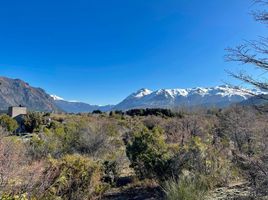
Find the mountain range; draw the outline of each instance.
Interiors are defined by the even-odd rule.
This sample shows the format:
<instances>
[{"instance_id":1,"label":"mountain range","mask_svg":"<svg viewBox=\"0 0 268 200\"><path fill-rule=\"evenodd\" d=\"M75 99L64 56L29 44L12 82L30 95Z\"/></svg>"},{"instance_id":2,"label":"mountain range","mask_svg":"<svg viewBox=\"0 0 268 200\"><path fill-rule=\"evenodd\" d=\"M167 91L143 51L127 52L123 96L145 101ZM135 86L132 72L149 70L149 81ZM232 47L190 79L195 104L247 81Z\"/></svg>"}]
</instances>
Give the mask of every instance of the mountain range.
<instances>
[{"instance_id":1,"label":"mountain range","mask_svg":"<svg viewBox=\"0 0 268 200\"><path fill-rule=\"evenodd\" d=\"M236 103L247 102L244 104L249 104L251 98L256 98L253 94L259 95L268 94L255 90L246 90L241 88L225 85L213 87L200 87L184 89L161 89L153 91L145 88L139 90L131 94L118 104L114 105L98 106L100 105L91 105L86 103L73 101L68 101L55 95L49 95L43 89L30 86L28 83L18 79L12 79L4 77L0 77L0 109L5 110L10 106L15 106L22 105L28 107L29 110L48 112L62 112L62 111L70 113L91 112L94 110L100 110L104 112L115 110L127 110L137 108L167 108L190 107L217 107L222 108Z\"/></svg>"},{"instance_id":2,"label":"mountain range","mask_svg":"<svg viewBox=\"0 0 268 200\"><path fill-rule=\"evenodd\" d=\"M241 88L228 86L229 85L223 85L221 86L211 87L203 88L205 87L200 87L184 89L163 89L152 91L148 89L142 89L132 94L125 99L114 107L114 109L123 110L131 109L136 108L153 108L157 107L164 108L190 107L218 107L222 108L227 106L231 104L238 103L246 100L252 97L252 93L256 94L260 94L262 93L255 90L246 90Z\"/></svg>"},{"instance_id":3,"label":"mountain range","mask_svg":"<svg viewBox=\"0 0 268 200\"><path fill-rule=\"evenodd\" d=\"M77 102L70 102L66 101L59 97L52 95L54 99L57 106L66 111L75 113L78 112L90 112L97 109L105 112L112 110L126 110L138 108L175 108L184 107L188 108L193 107L207 107L205 108L214 107L223 108L228 106L232 104L244 102L251 102L248 100L253 99L253 94L260 95L264 93L256 90L247 90L242 88L227 86L229 85L223 85L221 86L203 88L201 87L185 89L162 89L154 91L149 90L144 88L137 91L133 93L116 105L100 106L94 105L90 105L85 103Z\"/></svg>"}]
</instances>

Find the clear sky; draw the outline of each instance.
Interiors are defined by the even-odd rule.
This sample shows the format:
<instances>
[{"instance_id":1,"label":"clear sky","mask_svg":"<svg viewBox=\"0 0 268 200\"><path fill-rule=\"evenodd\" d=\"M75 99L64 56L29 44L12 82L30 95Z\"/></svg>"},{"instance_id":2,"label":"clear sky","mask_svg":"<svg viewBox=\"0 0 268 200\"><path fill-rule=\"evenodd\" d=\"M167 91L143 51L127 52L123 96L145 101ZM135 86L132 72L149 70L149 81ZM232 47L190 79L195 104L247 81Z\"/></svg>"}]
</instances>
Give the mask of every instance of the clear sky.
<instances>
[{"instance_id":1,"label":"clear sky","mask_svg":"<svg viewBox=\"0 0 268 200\"><path fill-rule=\"evenodd\" d=\"M22 79L34 86L41 87L51 94L55 94L69 100L79 100L93 104L112 104L117 103L131 93L141 88L157 89L164 88L181 88L201 86L213 86L221 84L225 81L230 81L225 69L235 70L241 67L234 63L226 63L223 58L226 47L236 45L245 39L254 39L259 35L267 34L266 27L255 22L248 14L253 9L251 0L208 0L204 1L196 0L45 0L41 1L33 0L9 0L0 2L0 75Z\"/></svg>"}]
</instances>

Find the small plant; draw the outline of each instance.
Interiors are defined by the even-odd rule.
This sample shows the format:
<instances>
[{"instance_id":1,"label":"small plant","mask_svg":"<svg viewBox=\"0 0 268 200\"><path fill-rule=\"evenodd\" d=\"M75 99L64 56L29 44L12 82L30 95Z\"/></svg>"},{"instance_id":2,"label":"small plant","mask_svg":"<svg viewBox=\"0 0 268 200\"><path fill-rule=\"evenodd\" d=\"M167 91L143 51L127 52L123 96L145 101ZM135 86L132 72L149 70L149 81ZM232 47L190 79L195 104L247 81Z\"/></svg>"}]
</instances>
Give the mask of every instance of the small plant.
<instances>
[{"instance_id":1,"label":"small plant","mask_svg":"<svg viewBox=\"0 0 268 200\"><path fill-rule=\"evenodd\" d=\"M204 183L196 177L183 177L179 180L172 179L170 180L165 182L163 188L163 189L166 195L166 199L169 200L202 200L206 191L206 187Z\"/></svg>"}]
</instances>

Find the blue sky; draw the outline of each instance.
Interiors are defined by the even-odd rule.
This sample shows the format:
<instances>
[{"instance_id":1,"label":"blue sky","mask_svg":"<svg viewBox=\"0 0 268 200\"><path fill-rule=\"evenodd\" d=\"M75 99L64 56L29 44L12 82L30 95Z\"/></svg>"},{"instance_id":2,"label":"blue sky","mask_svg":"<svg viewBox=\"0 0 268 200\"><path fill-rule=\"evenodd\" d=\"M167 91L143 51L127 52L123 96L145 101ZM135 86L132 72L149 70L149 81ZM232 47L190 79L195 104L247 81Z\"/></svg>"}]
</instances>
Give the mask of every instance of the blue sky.
<instances>
[{"instance_id":1,"label":"blue sky","mask_svg":"<svg viewBox=\"0 0 268 200\"><path fill-rule=\"evenodd\" d=\"M77 0L48 0L44 1L28 0L14 0L10 1L0 1L0 75L22 79L34 86L41 87L51 94L56 94L66 99L73 100L78 100L94 104L112 104L117 103L125 97L136 90L145 87L153 90L161 88L181 88L201 86L213 86L221 84L225 81L235 83L240 83L230 79L224 70L229 69L234 71L242 67L234 63L226 63L223 58L226 47L236 45L245 39L254 39L258 36L267 34L266 27L255 22L248 14L253 9L251 0L209 0L205 1L195 0Z\"/></svg>"}]
</instances>

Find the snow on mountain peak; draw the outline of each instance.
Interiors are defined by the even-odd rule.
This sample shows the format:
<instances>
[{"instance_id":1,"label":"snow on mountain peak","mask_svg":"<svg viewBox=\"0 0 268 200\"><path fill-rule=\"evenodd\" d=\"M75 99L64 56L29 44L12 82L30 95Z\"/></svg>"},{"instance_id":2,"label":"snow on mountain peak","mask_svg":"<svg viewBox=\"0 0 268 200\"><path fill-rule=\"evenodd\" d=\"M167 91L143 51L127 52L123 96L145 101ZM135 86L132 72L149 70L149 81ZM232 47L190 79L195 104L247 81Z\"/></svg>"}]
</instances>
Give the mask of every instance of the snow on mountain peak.
<instances>
[{"instance_id":1,"label":"snow on mountain peak","mask_svg":"<svg viewBox=\"0 0 268 200\"><path fill-rule=\"evenodd\" d=\"M161 108L185 106L187 107L198 106L205 106L207 107L212 106L225 107L234 103L238 103L243 101L251 97L255 94L263 94L263 92L256 90L252 90L239 87L235 87L227 85L221 85L214 87L199 87L183 89L178 88L174 89L161 89L153 91L146 89L142 89L132 94L125 99L114 107L115 109L124 110L136 108Z\"/></svg>"},{"instance_id":2,"label":"snow on mountain peak","mask_svg":"<svg viewBox=\"0 0 268 200\"><path fill-rule=\"evenodd\" d=\"M147 95L150 95L153 91L150 90L145 88L143 88L137 91L137 92L133 94L133 97L137 98L141 98Z\"/></svg>"},{"instance_id":3,"label":"snow on mountain peak","mask_svg":"<svg viewBox=\"0 0 268 200\"><path fill-rule=\"evenodd\" d=\"M234 87L226 85L222 86L218 86L214 88L214 90L216 93L216 95L225 96L230 96L228 97L235 96L233 95L244 97L242 98L246 99L254 94L260 94L259 91L250 90L240 87Z\"/></svg>"},{"instance_id":4,"label":"snow on mountain peak","mask_svg":"<svg viewBox=\"0 0 268 200\"><path fill-rule=\"evenodd\" d=\"M188 91L188 95L197 94L203 96L208 95L211 89L212 90L211 88L210 88L196 87L197 88L187 89Z\"/></svg>"},{"instance_id":5,"label":"snow on mountain peak","mask_svg":"<svg viewBox=\"0 0 268 200\"><path fill-rule=\"evenodd\" d=\"M154 92L157 95L165 95L163 96L168 97L175 98L177 96L186 96L188 95L188 91L185 89L161 89Z\"/></svg>"},{"instance_id":6,"label":"snow on mountain peak","mask_svg":"<svg viewBox=\"0 0 268 200\"><path fill-rule=\"evenodd\" d=\"M244 89L239 87L234 87L227 85L219 85L221 86L211 87L199 87L183 89L179 88L173 89L161 89L154 91L152 91L148 89L143 88L134 93L127 98L129 99L133 99L131 98L137 99L141 99L145 97L146 96L163 96L167 98L172 98L174 99L178 97L189 97L194 95L198 95L203 97L205 96L209 96L213 95L224 97L240 96L245 99L253 95L251 93L260 94L258 91Z\"/></svg>"},{"instance_id":7,"label":"snow on mountain peak","mask_svg":"<svg viewBox=\"0 0 268 200\"><path fill-rule=\"evenodd\" d=\"M55 100L64 100L64 99L56 95L49 95Z\"/></svg>"},{"instance_id":8,"label":"snow on mountain peak","mask_svg":"<svg viewBox=\"0 0 268 200\"><path fill-rule=\"evenodd\" d=\"M255 95L265 94L266 93L259 90L253 89L247 89L240 87L235 87L227 85L221 85L214 87L200 87L181 89L182 88L168 89L160 89L152 91L148 89L143 88L135 92L130 95L120 103L114 106L102 106L104 107L88 105L86 110L102 109L107 110L111 109L118 110L125 110L137 108L176 108L181 106L186 107L190 107L201 106L208 107L212 106L221 107L225 107L232 104L241 102ZM76 101L62 101L64 99L56 95L50 95L59 104L65 103L68 109L70 109L70 106L75 106L71 110L76 112L81 111L81 106L84 110L84 104Z\"/></svg>"}]
</instances>

